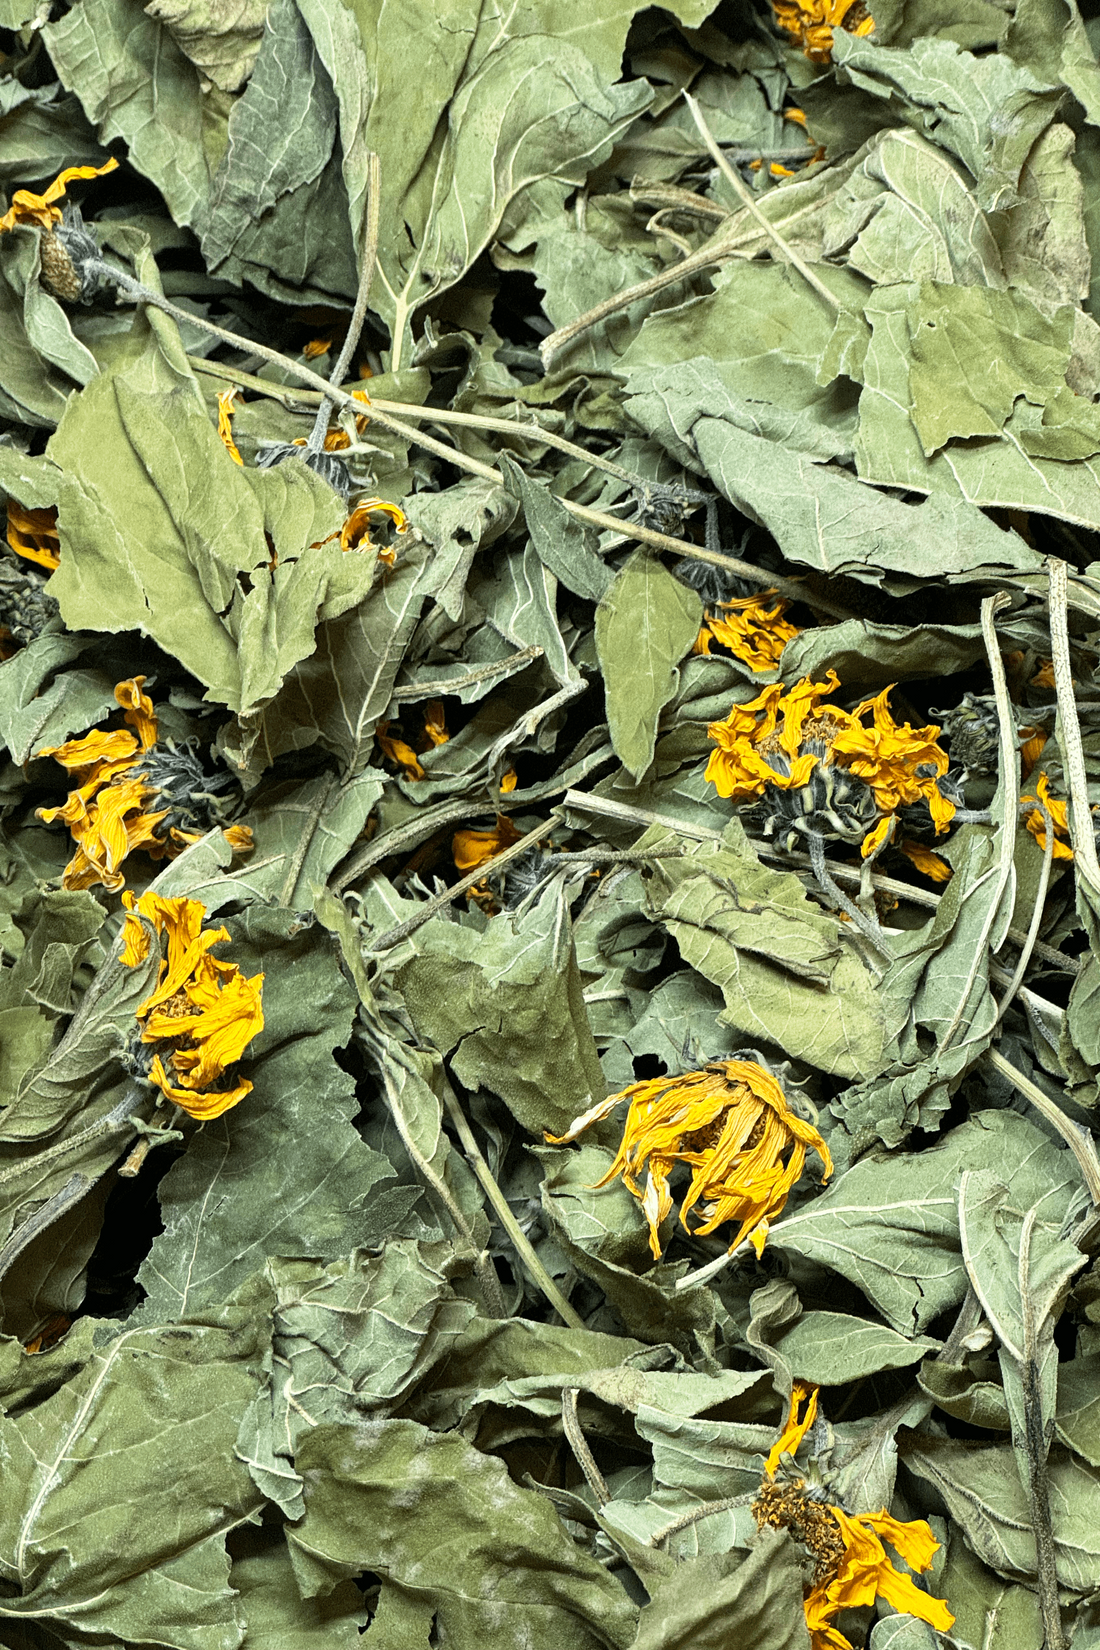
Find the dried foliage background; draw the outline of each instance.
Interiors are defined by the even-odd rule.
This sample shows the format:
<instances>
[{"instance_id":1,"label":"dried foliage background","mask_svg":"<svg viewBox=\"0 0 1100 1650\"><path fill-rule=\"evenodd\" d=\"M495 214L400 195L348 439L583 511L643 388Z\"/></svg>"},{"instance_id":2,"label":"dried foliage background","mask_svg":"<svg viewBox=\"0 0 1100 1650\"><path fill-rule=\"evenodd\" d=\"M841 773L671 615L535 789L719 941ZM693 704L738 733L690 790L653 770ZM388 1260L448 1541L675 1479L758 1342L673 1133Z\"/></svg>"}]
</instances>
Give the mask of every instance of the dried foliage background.
<instances>
[{"instance_id":1,"label":"dried foliage background","mask_svg":"<svg viewBox=\"0 0 1100 1650\"><path fill-rule=\"evenodd\" d=\"M880 1602L813 1643L889 1650L1100 1647L1100 1168L1092 1138L1100 1072L1100 657L1100 24L1065 0L868 0L812 58L763 1L407 0L1 0L0 178L9 198L82 166L56 211L17 209L0 232L0 479L10 549L0 562L0 948L0 1642L12 1649L326 1650L504 1646L805 1650L805 1557L793 1537L757 1529L751 1506L793 1392L820 1389L800 1471L848 1513L928 1521L940 1547L919 1586L955 1617L946 1631ZM623 1111L564 1146L545 1142L611 1092L737 1057L765 1063L829 1146L834 1175L804 1174L757 1253L665 1221L656 1260L640 1202L609 1172ZM252 1090L210 1122L159 1106L133 1061L155 964L122 956L125 892L200 902L243 978L263 977L263 1028L233 1070ZM890 690L886 761L923 792L894 804L820 760L810 823L780 785L724 799L704 775L718 725L774 684L829 683L842 711ZM115 687L144 677L161 760L179 777L169 853L125 852L115 886L71 874L59 746L124 726ZM367 322L330 402L323 394L370 270ZM933 778L905 741L927 726L947 769ZM926 807L936 786L956 812L937 834Z\"/></svg>"}]
</instances>

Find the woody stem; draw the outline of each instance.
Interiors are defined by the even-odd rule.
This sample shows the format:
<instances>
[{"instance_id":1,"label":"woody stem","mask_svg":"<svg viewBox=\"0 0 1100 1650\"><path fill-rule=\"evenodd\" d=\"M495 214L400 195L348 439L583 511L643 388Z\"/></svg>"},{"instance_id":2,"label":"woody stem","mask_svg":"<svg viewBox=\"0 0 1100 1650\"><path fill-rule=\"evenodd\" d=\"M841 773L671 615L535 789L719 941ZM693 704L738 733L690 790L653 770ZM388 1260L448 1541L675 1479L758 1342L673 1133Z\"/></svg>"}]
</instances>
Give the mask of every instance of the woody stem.
<instances>
[{"instance_id":1,"label":"woody stem","mask_svg":"<svg viewBox=\"0 0 1100 1650\"><path fill-rule=\"evenodd\" d=\"M824 854L824 839L818 832L808 831L806 835L812 870L818 883L840 910L844 912L882 958L889 956L884 937L878 924L856 905L839 887L830 874Z\"/></svg>"}]
</instances>

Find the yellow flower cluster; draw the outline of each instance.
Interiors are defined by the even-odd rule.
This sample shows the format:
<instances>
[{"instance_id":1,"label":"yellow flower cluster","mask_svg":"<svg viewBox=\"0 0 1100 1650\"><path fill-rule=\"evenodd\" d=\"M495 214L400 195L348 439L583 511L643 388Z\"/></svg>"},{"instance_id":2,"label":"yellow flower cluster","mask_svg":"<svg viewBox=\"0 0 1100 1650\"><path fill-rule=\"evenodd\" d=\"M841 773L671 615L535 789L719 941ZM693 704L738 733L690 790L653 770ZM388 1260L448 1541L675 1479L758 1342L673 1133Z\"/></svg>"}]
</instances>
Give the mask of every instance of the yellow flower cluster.
<instances>
[{"instance_id":1,"label":"yellow flower cluster","mask_svg":"<svg viewBox=\"0 0 1100 1650\"><path fill-rule=\"evenodd\" d=\"M120 868L128 855L140 847L154 858L174 857L199 836L171 825L160 830L172 809L147 809L158 794L142 763L158 742L158 720L152 701L143 691L145 676L138 676L117 684L114 696L125 711L124 720L131 730L94 731L56 747L45 748L37 754L55 758L77 782L62 806L37 810L37 816L47 824L58 820L68 826L77 848L61 876L64 888L85 889L100 885L115 893L126 881ZM250 828L232 825L223 834L235 851L247 851L253 846Z\"/></svg>"},{"instance_id":2,"label":"yellow flower cluster","mask_svg":"<svg viewBox=\"0 0 1100 1650\"><path fill-rule=\"evenodd\" d=\"M955 1619L945 1602L920 1590L909 1575L896 1569L883 1543L893 1548L910 1568L920 1573L929 1567L939 1547L926 1520L901 1522L884 1510L876 1514L851 1515L836 1506L809 1497L803 1480L775 1480L782 1455L794 1455L817 1415L817 1389L806 1383L795 1381L786 1424L767 1458L762 1488L752 1510L758 1525L787 1529L808 1548L816 1561L813 1578L804 1595L804 1610L813 1650L854 1650L849 1640L835 1624L842 1612L873 1604L879 1597L898 1612L914 1616L942 1632L951 1629Z\"/></svg>"},{"instance_id":3,"label":"yellow flower cluster","mask_svg":"<svg viewBox=\"0 0 1100 1650\"><path fill-rule=\"evenodd\" d=\"M864 38L874 32L874 21L863 0L773 0L775 19L779 27L791 36L794 43L802 47L805 56L815 63L828 64L831 60L834 27Z\"/></svg>"},{"instance_id":4,"label":"yellow flower cluster","mask_svg":"<svg viewBox=\"0 0 1100 1650\"><path fill-rule=\"evenodd\" d=\"M246 980L237 965L212 957L212 947L230 939L226 928L203 929L204 905L190 898L164 898L149 890L137 900L130 891L122 896L126 910L122 962L132 967L146 959L152 939L147 922L166 943L156 988L136 1010L142 1044L154 1047L147 1079L197 1121L210 1121L240 1102L254 1087L248 1079L238 1079L229 1088L215 1089L212 1085L240 1059L251 1040L263 1029L262 995L263 973Z\"/></svg>"},{"instance_id":5,"label":"yellow flower cluster","mask_svg":"<svg viewBox=\"0 0 1100 1650\"><path fill-rule=\"evenodd\" d=\"M949 757L936 741L941 730L936 725L919 728L895 723L888 707L889 688L850 711L820 703L840 686L838 676L830 669L826 683L813 683L806 677L788 692L781 684L770 684L749 704L733 706L727 719L709 725L708 734L717 747L708 760L705 776L723 797L740 804L761 798L767 789L796 790L807 784L817 765L839 767L861 779L870 789L881 818L863 842L864 857L878 847L893 830L897 809L925 799L937 834L947 831L956 805L941 794L938 782L948 769Z\"/></svg>"},{"instance_id":6,"label":"yellow flower cluster","mask_svg":"<svg viewBox=\"0 0 1100 1650\"><path fill-rule=\"evenodd\" d=\"M693 650L696 655L709 655L712 642L717 642L757 673L777 667L786 643L799 634L797 628L784 618L789 604L781 598L771 601L774 592L719 603L716 611L707 611Z\"/></svg>"},{"instance_id":7,"label":"yellow flower cluster","mask_svg":"<svg viewBox=\"0 0 1100 1650\"><path fill-rule=\"evenodd\" d=\"M545 1136L550 1144L567 1144L625 1100L631 1102L618 1155L599 1185L604 1186L618 1175L641 1204L649 1227L651 1253L661 1256L659 1228L674 1206L668 1178L679 1163L691 1168L691 1179L680 1206L680 1222L689 1231L687 1216L697 1208L701 1221L694 1233L703 1237L727 1222L740 1222L729 1251L747 1239L760 1255L772 1220L781 1212L790 1191L803 1172L807 1149L813 1149L821 1160L826 1180L833 1173L829 1150L817 1130L793 1113L776 1079L755 1061L725 1060L679 1077L665 1077L636 1083L602 1101L574 1121L564 1136Z\"/></svg>"}]
</instances>

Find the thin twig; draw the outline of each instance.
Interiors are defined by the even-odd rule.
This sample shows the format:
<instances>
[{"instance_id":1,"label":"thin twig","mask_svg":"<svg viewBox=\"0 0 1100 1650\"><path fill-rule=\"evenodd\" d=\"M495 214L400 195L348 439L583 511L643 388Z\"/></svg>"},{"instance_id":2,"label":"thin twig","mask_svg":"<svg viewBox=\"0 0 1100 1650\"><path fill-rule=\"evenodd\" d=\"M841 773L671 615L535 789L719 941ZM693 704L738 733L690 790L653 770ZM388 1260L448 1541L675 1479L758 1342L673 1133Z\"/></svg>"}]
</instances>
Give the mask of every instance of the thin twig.
<instances>
[{"instance_id":1,"label":"thin twig","mask_svg":"<svg viewBox=\"0 0 1100 1650\"><path fill-rule=\"evenodd\" d=\"M1041 1382L1038 1367L1034 1305L1028 1278L1032 1237L1036 1220L1036 1209L1031 1207L1024 1218L1020 1240L1019 1277L1023 1323L1022 1375L1025 1432L1024 1445L1028 1463L1029 1489L1037 1557L1037 1587L1044 1630L1044 1650L1063 1650L1064 1644L1061 1622L1054 1536L1050 1501L1048 1468L1049 1436L1043 1423Z\"/></svg>"},{"instance_id":2,"label":"thin twig","mask_svg":"<svg viewBox=\"0 0 1100 1650\"><path fill-rule=\"evenodd\" d=\"M337 388L341 386L362 334L377 257L380 221L380 161L378 153L371 151L368 160L368 206L364 245L356 299L349 325L340 353L330 375L330 383ZM324 396L319 405L313 428L307 441L307 451L315 454L323 450L332 401Z\"/></svg>"},{"instance_id":3,"label":"thin twig","mask_svg":"<svg viewBox=\"0 0 1100 1650\"><path fill-rule=\"evenodd\" d=\"M1097 854L1093 819L1088 798L1088 786L1080 727L1074 693L1068 634L1067 601L1067 564L1057 558L1048 557L1050 631L1058 712L1058 727L1065 760L1065 776L1070 798L1071 836L1076 868L1095 896L1100 897L1100 865Z\"/></svg>"},{"instance_id":4,"label":"thin twig","mask_svg":"<svg viewBox=\"0 0 1100 1650\"><path fill-rule=\"evenodd\" d=\"M1045 904L1053 860L1055 837L1054 823L1046 805L1037 799L1043 816L1045 829L1044 856L1030 922L1027 934L1021 947L1017 965L999 1005L994 1022L994 1028L1000 1023L1020 988L1031 960L1044 914Z\"/></svg>"},{"instance_id":5,"label":"thin twig","mask_svg":"<svg viewBox=\"0 0 1100 1650\"><path fill-rule=\"evenodd\" d=\"M580 1424L577 1408L578 1388L562 1388L562 1419L565 1435L588 1484L601 1507L611 1499L610 1491L591 1453Z\"/></svg>"},{"instance_id":6,"label":"thin twig","mask_svg":"<svg viewBox=\"0 0 1100 1650\"><path fill-rule=\"evenodd\" d=\"M412 1164L432 1195L449 1217L458 1233L475 1256L475 1266L490 1314L501 1319L507 1318L508 1314L499 1278L487 1252L480 1248L460 1207L442 1178L424 1156L413 1139L402 1110L394 1081L387 1062L379 1061L389 1112Z\"/></svg>"},{"instance_id":7,"label":"thin twig","mask_svg":"<svg viewBox=\"0 0 1100 1650\"><path fill-rule=\"evenodd\" d=\"M1001 591L983 599L981 606L981 626L992 678L999 725L999 794L1001 802L999 852L995 897L989 901L981 932L974 945L965 988L959 992L955 1013L938 1041L941 1050L948 1048L961 1028L973 986L983 965L988 966L988 940L1001 914L1001 909L1013 872L1019 807L1020 763L1015 721L1008 692L1005 670L995 630L995 613L1012 600L1007 592Z\"/></svg>"},{"instance_id":8,"label":"thin twig","mask_svg":"<svg viewBox=\"0 0 1100 1650\"><path fill-rule=\"evenodd\" d=\"M467 687L474 686L497 675L516 670L544 655L542 646L532 645L500 660L470 669L462 675L432 684L412 684L395 688L391 694L391 702L419 701L438 696L458 695Z\"/></svg>"},{"instance_id":9,"label":"thin twig","mask_svg":"<svg viewBox=\"0 0 1100 1650\"><path fill-rule=\"evenodd\" d=\"M713 1502L706 1503L683 1514L665 1526L651 1534L647 1539L647 1545L656 1547L675 1534L710 1516L751 1504L756 1499L757 1491L749 1491L736 1496L726 1497Z\"/></svg>"},{"instance_id":10,"label":"thin twig","mask_svg":"<svg viewBox=\"0 0 1100 1650\"><path fill-rule=\"evenodd\" d=\"M776 248L782 258L791 264L818 295L824 299L835 316L844 308L840 302L806 262L794 251L771 222L760 210L758 203L740 175L730 164L717 144L695 99L685 90L683 96L709 152L735 193Z\"/></svg>"},{"instance_id":11,"label":"thin twig","mask_svg":"<svg viewBox=\"0 0 1100 1650\"><path fill-rule=\"evenodd\" d=\"M552 810L548 820L493 857L491 861L485 862L439 894L426 901L408 918L383 934L370 945L367 954L372 955L391 949L415 932L434 915L479 883L483 881L490 870L495 871L546 837L562 816L560 810Z\"/></svg>"},{"instance_id":12,"label":"thin twig","mask_svg":"<svg viewBox=\"0 0 1100 1650\"><path fill-rule=\"evenodd\" d=\"M996 1070L1017 1088L1055 1129L1067 1144L1079 1166L1093 1205L1100 1208L1100 1158L1092 1135L1077 1125L1030 1079L1008 1061L995 1049L988 1049L984 1057Z\"/></svg>"},{"instance_id":13,"label":"thin twig","mask_svg":"<svg viewBox=\"0 0 1100 1650\"><path fill-rule=\"evenodd\" d=\"M467 1119L450 1084L445 1081L442 1088L444 1103L471 1166L529 1275L565 1324L574 1329L586 1329L584 1321L566 1299L546 1270L518 1221L481 1151Z\"/></svg>"},{"instance_id":14,"label":"thin twig","mask_svg":"<svg viewBox=\"0 0 1100 1650\"><path fill-rule=\"evenodd\" d=\"M748 1246L749 1240L745 1239L741 1244L719 1256L695 1271L687 1273L676 1281L674 1288L678 1291L707 1282L727 1268Z\"/></svg>"}]
</instances>

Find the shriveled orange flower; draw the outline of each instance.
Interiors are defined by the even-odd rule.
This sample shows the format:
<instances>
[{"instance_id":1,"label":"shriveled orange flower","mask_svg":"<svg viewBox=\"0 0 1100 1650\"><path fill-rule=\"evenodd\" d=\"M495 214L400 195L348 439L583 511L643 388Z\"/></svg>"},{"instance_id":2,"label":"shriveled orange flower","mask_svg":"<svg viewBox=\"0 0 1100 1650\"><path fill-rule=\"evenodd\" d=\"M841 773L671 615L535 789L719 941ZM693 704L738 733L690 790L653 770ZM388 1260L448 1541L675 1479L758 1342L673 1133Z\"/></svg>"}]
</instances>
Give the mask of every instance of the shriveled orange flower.
<instances>
[{"instance_id":1,"label":"shriveled orange flower","mask_svg":"<svg viewBox=\"0 0 1100 1650\"><path fill-rule=\"evenodd\" d=\"M1049 738L1048 732L1039 726L1030 726L1021 730L1020 737L1022 742L1020 746L1021 760L1021 778L1026 780L1038 762Z\"/></svg>"},{"instance_id":2,"label":"shriveled orange flower","mask_svg":"<svg viewBox=\"0 0 1100 1650\"><path fill-rule=\"evenodd\" d=\"M920 1573L930 1566L939 1546L926 1520L900 1522L883 1509L880 1513L851 1515L808 1491L805 1479L798 1477L777 1478L783 1456L794 1457L817 1414L817 1390L807 1382L794 1382L788 1418L767 1459L762 1486L752 1509L757 1526L788 1529L816 1561L812 1579L805 1589L804 1610L813 1650L853 1650L851 1643L835 1624L842 1612L871 1604L880 1597L898 1612L913 1615L941 1631L949 1631L955 1619L944 1600L934 1598L917 1587L909 1575L895 1567L883 1543L893 1548L910 1568Z\"/></svg>"},{"instance_id":3,"label":"shriveled orange flower","mask_svg":"<svg viewBox=\"0 0 1100 1650\"><path fill-rule=\"evenodd\" d=\"M793 43L801 46L805 56L815 63L828 64L831 60L834 28L839 27L849 34L864 37L874 32L874 21L863 0L772 0L776 23L792 37Z\"/></svg>"},{"instance_id":4,"label":"shriveled orange flower","mask_svg":"<svg viewBox=\"0 0 1100 1650\"><path fill-rule=\"evenodd\" d=\"M49 229L62 220L62 211L54 204L65 196L68 184L74 181L95 178L113 171L118 167L118 160L112 157L101 167L77 166L64 169L40 195L25 189L17 190L12 198L12 204L7 213L0 217L0 232L6 232L18 225L33 225L43 229Z\"/></svg>"},{"instance_id":5,"label":"shriveled orange flower","mask_svg":"<svg viewBox=\"0 0 1100 1650\"><path fill-rule=\"evenodd\" d=\"M321 358L329 352L332 346L332 338L318 338L308 341L303 348L303 356L308 360Z\"/></svg>"},{"instance_id":6,"label":"shriveled orange flower","mask_svg":"<svg viewBox=\"0 0 1100 1650\"><path fill-rule=\"evenodd\" d=\"M7 523L6 532L7 543L18 555L51 571L57 570L60 559L60 546L57 528L57 507L34 509L26 508L10 496L6 505Z\"/></svg>"},{"instance_id":7,"label":"shriveled orange flower","mask_svg":"<svg viewBox=\"0 0 1100 1650\"><path fill-rule=\"evenodd\" d=\"M1021 804L1042 803L1048 811L1054 827L1055 838L1053 848L1054 859L1071 860L1075 857L1069 844L1068 805L1066 801L1053 798L1050 794L1048 777L1045 771L1040 773L1036 785L1036 794L1021 796ZM1042 812L1037 806L1026 818L1025 827L1045 853L1046 847L1046 823Z\"/></svg>"},{"instance_id":8,"label":"shriveled orange flower","mask_svg":"<svg viewBox=\"0 0 1100 1650\"><path fill-rule=\"evenodd\" d=\"M750 703L733 706L726 720L709 724L708 735L718 747L709 758L704 777L735 804L761 800L768 793L804 793L778 812L768 832L780 825L792 839L805 830L862 843L865 856L879 847L894 829L889 823L900 808L925 801L937 835L948 829L956 805L940 791L939 780L948 771L949 757L936 741L941 729L896 724L888 708L889 688L850 711L821 703L841 685L831 669L824 684L805 678L788 691L779 684L769 685Z\"/></svg>"},{"instance_id":9,"label":"shriveled orange flower","mask_svg":"<svg viewBox=\"0 0 1100 1650\"><path fill-rule=\"evenodd\" d=\"M375 739L385 756L403 770L403 776L410 781L418 781L426 777L426 772L419 760L417 754L406 741L389 731L393 723L388 720L382 720L375 727Z\"/></svg>"},{"instance_id":10,"label":"shriveled orange flower","mask_svg":"<svg viewBox=\"0 0 1100 1650\"><path fill-rule=\"evenodd\" d=\"M235 402L240 392L234 385L218 393L218 434L233 461L243 467L243 460L232 435L232 417L236 409Z\"/></svg>"},{"instance_id":11,"label":"shriveled orange flower","mask_svg":"<svg viewBox=\"0 0 1100 1650\"><path fill-rule=\"evenodd\" d=\"M896 845L901 853L909 859L916 869L936 882L940 883L948 881L953 874L952 867L944 858L922 844L911 839L903 839Z\"/></svg>"},{"instance_id":12,"label":"shriveled orange flower","mask_svg":"<svg viewBox=\"0 0 1100 1650\"><path fill-rule=\"evenodd\" d=\"M1030 680L1030 685L1036 688L1054 690L1056 685L1054 676L1053 663L1051 659L1041 660L1039 668Z\"/></svg>"},{"instance_id":13,"label":"shriveled orange flower","mask_svg":"<svg viewBox=\"0 0 1100 1650\"><path fill-rule=\"evenodd\" d=\"M709 655L712 641L718 643L756 672L772 670L777 666L786 643L800 632L783 617L789 605L782 597L770 602L773 592L720 603L714 610L708 609L693 649L696 655Z\"/></svg>"},{"instance_id":14,"label":"shriveled orange flower","mask_svg":"<svg viewBox=\"0 0 1100 1650\"><path fill-rule=\"evenodd\" d=\"M155 858L174 857L225 816L236 787L229 770L208 775L196 758L193 740L180 745L158 740L158 719L151 699L144 692L144 675L117 684L115 694L129 729L97 730L37 754L57 760L77 782L62 806L36 810L45 824L60 821L68 827L77 847L61 878L65 888L84 889L101 885L113 892L123 887L125 878L120 868L129 854L140 848ZM225 824L222 832L235 851L248 851L253 845L249 827Z\"/></svg>"},{"instance_id":15,"label":"shriveled orange flower","mask_svg":"<svg viewBox=\"0 0 1100 1650\"><path fill-rule=\"evenodd\" d=\"M448 742L450 737L446 724L444 703L440 698L426 702L423 713L425 748L438 746Z\"/></svg>"},{"instance_id":16,"label":"shriveled orange flower","mask_svg":"<svg viewBox=\"0 0 1100 1650\"><path fill-rule=\"evenodd\" d=\"M452 855L456 869L466 874L489 862L505 849L520 840L521 834L505 815L497 815L495 825L487 829L467 829L456 832L452 840Z\"/></svg>"},{"instance_id":17,"label":"shriveled orange flower","mask_svg":"<svg viewBox=\"0 0 1100 1650\"><path fill-rule=\"evenodd\" d=\"M248 1095L254 1084L236 1077L231 1070L264 1025L262 1001L263 973L246 980L236 964L215 958L211 948L230 939L226 928L203 929L205 909L201 902L184 897L167 899L149 890L137 900L127 891L122 961L132 967L147 958L151 942L150 928L166 942L156 987L135 1012L141 1030L129 1054L132 1068L196 1120L206 1122L221 1115ZM212 1086L228 1073L232 1081L224 1088Z\"/></svg>"},{"instance_id":18,"label":"shriveled orange flower","mask_svg":"<svg viewBox=\"0 0 1100 1650\"><path fill-rule=\"evenodd\" d=\"M821 1160L825 1180L833 1173L829 1150L819 1133L791 1109L777 1080L755 1061L725 1060L679 1077L664 1077L636 1083L596 1104L573 1122L564 1136L545 1136L550 1144L567 1144L625 1100L631 1102L618 1154L599 1187L619 1176L641 1204L649 1227L651 1251L660 1259L660 1226L674 1205L668 1179L678 1164L686 1164L693 1172L680 1206L680 1221L684 1229L703 1237L729 1221L740 1223L729 1247L731 1253L746 1239L760 1255L772 1220L781 1212L790 1191L803 1172L807 1149L813 1149ZM688 1215L697 1210L701 1224L688 1226Z\"/></svg>"}]
</instances>

